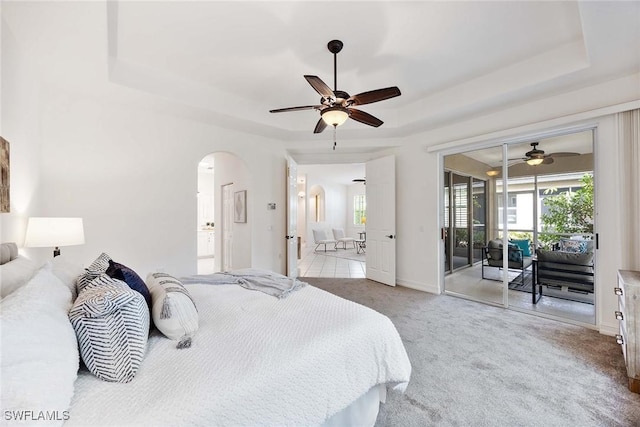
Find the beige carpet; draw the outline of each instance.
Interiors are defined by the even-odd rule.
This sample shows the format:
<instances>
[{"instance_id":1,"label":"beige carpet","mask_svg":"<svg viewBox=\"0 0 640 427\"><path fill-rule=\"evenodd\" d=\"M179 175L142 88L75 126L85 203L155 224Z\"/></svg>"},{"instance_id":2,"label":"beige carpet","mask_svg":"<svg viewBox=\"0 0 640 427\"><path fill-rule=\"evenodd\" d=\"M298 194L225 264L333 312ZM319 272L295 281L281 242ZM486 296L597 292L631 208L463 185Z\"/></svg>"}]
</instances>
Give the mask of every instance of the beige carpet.
<instances>
[{"instance_id":1,"label":"beige carpet","mask_svg":"<svg viewBox=\"0 0 640 427\"><path fill-rule=\"evenodd\" d=\"M412 378L405 394L391 394L382 407L375 426L629 426L640 427L640 395L629 392L622 353L614 338L584 328L448 296L437 296L401 287L393 288L363 279L303 278L310 284L383 313L393 321L402 337L412 364Z\"/></svg>"}]
</instances>

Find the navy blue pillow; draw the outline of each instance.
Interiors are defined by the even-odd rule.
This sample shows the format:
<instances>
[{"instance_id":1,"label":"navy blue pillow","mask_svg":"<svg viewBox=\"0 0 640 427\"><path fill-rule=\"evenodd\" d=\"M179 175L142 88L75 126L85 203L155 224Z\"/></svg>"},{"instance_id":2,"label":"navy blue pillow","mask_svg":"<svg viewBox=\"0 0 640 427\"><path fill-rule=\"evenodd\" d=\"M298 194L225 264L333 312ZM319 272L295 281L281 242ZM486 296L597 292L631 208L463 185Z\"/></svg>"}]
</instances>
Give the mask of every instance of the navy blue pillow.
<instances>
[{"instance_id":1,"label":"navy blue pillow","mask_svg":"<svg viewBox=\"0 0 640 427\"><path fill-rule=\"evenodd\" d=\"M142 294L150 310L151 310L151 296L148 288L145 283L136 272L128 267L109 259L109 266L105 273L112 278L124 281L130 288Z\"/></svg>"}]
</instances>

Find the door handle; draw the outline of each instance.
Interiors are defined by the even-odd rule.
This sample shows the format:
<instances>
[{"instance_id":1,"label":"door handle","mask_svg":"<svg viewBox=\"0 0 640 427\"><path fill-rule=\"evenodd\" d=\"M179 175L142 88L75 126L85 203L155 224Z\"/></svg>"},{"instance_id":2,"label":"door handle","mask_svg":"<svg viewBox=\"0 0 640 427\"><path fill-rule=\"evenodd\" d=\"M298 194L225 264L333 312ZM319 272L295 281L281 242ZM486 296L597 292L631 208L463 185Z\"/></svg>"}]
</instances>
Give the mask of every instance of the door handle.
<instances>
[{"instance_id":1,"label":"door handle","mask_svg":"<svg viewBox=\"0 0 640 427\"><path fill-rule=\"evenodd\" d=\"M395 235L386 235L385 237L392 239L396 238L395 237Z\"/></svg>"}]
</instances>

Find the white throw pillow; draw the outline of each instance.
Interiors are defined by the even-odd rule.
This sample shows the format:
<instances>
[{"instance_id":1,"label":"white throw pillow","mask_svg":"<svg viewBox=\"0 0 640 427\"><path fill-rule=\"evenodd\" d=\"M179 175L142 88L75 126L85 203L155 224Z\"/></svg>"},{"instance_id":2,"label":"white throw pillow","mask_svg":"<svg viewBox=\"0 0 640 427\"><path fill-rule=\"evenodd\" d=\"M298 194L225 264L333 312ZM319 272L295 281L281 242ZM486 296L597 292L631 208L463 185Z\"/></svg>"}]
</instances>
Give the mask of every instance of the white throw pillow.
<instances>
[{"instance_id":1,"label":"white throw pillow","mask_svg":"<svg viewBox=\"0 0 640 427\"><path fill-rule=\"evenodd\" d=\"M85 271L80 263L75 263L70 260L63 254L55 257L46 264L46 265L59 280L69 288L72 294L72 300L76 300L77 294L76 283L80 275L86 272Z\"/></svg>"},{"instance_id":2,"label":"white throw pillow","mask_svg":"<svg viewBox=\"0 0 640 427\"><path fill-rule=\"evenodd\" d=\"M40 268L29 282L4 299L0 305L0 325L2 338L1 355L1 406L3 420L9 424L21 424L14 419L14 414L24 414L30 410L32 417L48 416L47 420L38 419L33 424L45 426L60 425L69 417L68 409L72 398L79 365L79 356L76 336L68 318L68 311L71 305L71 294L68 288L46 268ZM43 414L38 411L49 412Z\"/></svg>"},{"instance_id":3,"label":"white throw pillow","mask_svg":"<svg viewBox=\"0 0 640 427\"><path fill-rule=\"evenodd\" d=\"M199 326L199 317L195 304L186 288L177 278L165 273L150 273L147 277L146 283L151 293L152 303L152 318L155 325L166 337L178 341L177 348L186 348L191 346L191 340Z\"/></svg>"},{"instance_id":4,"label":"white throw pillow","mask_svg":"<svg viewBox=\"0 0 640 427\"><path fill-rule=\"evenodd\" d=\"M99 378L107 381L127 383L134 378L144 358L149 333L149 310L143 296L129 287L126 283L103 274L92 281L90 285L81 290L68 316L77 335L81 357L88 369Z\"/></svg>"},{"instance_id":5,"label":"white throw pillow","mask_svg":"<svg viewBox=\"0 0 640 427\"><path fill-rule=\"evenodd\" d=\"M0 297L3 298L10 294L20 287L24 285L32 278L38 267L33 261L23 256L19 256L8 263L0 265Z\"/></svg>"}]
</instances>

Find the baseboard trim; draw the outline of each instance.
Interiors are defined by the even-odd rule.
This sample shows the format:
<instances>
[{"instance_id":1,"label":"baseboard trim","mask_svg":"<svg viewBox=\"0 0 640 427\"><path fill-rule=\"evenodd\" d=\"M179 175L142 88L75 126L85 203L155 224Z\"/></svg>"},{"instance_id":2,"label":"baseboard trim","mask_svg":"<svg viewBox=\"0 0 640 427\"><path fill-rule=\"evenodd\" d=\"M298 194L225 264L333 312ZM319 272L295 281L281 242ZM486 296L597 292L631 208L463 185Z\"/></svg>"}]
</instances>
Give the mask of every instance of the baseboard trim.
<instances>
[{"instance_id":1,"label":"baseboard trim","mask_svg":"<svg viewBox=\"0 0 640 427\"><path fill-rule=\"evenodd\" d=\"M428 285L423 283L396 278L396 284L400 286L416 290L434 294L440 294L439 290L437 285L433 286L434 285Z\"/></svg>"},{"instance_id":2,"label":"baseboard trim","mask_svg":"<svg viewBox=\"0 0 640 427\"><path fill-rule=\"evenodd\" d=\"M604 335L613 336L620 333L619 325L614 326L610 325L599 324L599 332Z\"/></svg>"}]
</instances>

